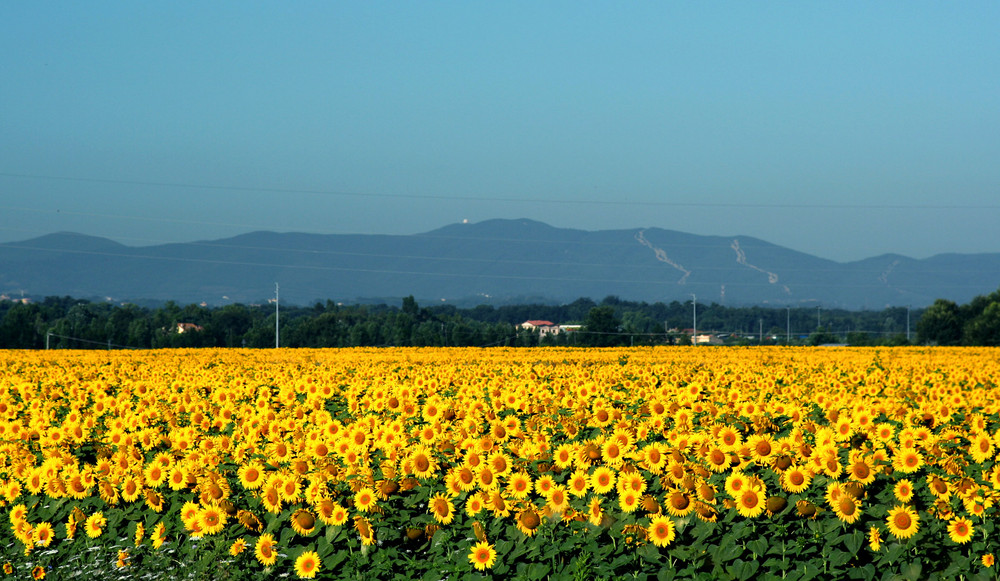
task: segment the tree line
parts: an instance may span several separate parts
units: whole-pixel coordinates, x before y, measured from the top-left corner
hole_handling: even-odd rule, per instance
[[[925,310],[893,307],[878,311],[852,311],[810,306],[773,308],[764,306],[736,307],[692,302],[651,303],[626,301],[610,295],[598,303],[585,297],[564,305],[529,304],[462,308],[451,305],[420,306],[412,296],[404,298],[400,305],[344,305],[329,301],[308,306],[281,306],[276,315],[274,305],[233,304],[215,307],[170,302],[154,307],[91,301],[69,297],[49,297],[36,302],[0,301],[0,348],[72,348],[275,347],[276,337],[281,347],[423,346],[521,346],[554,345],[602,346],[688,344],[696,320],[698,333],[715,332],[726,344],[801,344],[898,345],[912,343],[950,345],[1000,345],[1000,290],[961,306],[941,299]],[[519,326],[527,320],[545,320],[561,325],[580,324],[578,331],[545,336]]]

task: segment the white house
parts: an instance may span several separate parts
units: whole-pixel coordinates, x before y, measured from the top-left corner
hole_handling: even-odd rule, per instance
[[[560,327],[552,322],[544,320],[528,320],[521,324],[520,328],[537,331],[541,335],[556,334],[560,333]]]

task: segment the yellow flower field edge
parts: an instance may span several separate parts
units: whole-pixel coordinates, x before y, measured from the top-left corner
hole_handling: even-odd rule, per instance
[[[0,351],[0,552],[4,575],[27,577],[249,579],[286,574],[298,578],[642,578],[928,578],[996,579],[996,526],[1000,488],[1000,419],[996,394],[1000,349],[858,348],[427,349],[88,351]]]

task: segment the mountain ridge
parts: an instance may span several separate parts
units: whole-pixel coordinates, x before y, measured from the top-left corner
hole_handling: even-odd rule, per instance
[[[53,233],[28,240],[0,244],[0,295],[23,291],[38,296],[114,297],[119,300],[169,300],[200,303],[259,302],[273,295],[275,281],[280,284],[282,300],[302,305],[318,301],[367,302],[413,296],[423,301],[500,303],[532,295],[554,303],[613,295],[628,300],[663,302],[695,300],[733,305],[818,306],[876,310],[889,306],[926,306],[939,297],[961,303],[995,290],[1000,282],[1000,253],[942,254],[919,260],[894,253],[843,263],[811,255],[748,236],[706,236],[655,227],[590,231],[556,227],[531,219],[494,219],[476,223],[452,223],[424,233],[409,235],[252,232],[221,239],[132,247],[101,237],[67,232]]]

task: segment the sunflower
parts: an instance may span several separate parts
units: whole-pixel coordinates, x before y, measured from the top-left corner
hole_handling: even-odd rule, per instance
[[[743,442],[742,436],[734,427],[726,425],[720,428],[716,437],[720,447],[723,451],[730,452],[737,450],[742,446]]]
[[[626,449],[617,439],[608,439],[601,448],[601,454],[605,465],[613,468],[617,468],[621,466],[625,459]]]
[[[658,516],[651,519],[647,532],[648,537],[656,547],[664,547],[670,545],[676,537],[674,521],[669,516]]]
[[[166,539],[166,529],[165,525],[162,521],[155,525],[151,537],[151,543],[154,549],[158,549],[162,546]]]
[[[783,490],[790,493],[800,493],[807,489],[811,483],[811,476],[807,471],[797,466],[793,465],[782,473],[780,479],[780,484]]]
[[[738,493],[735,499],[736,503],[736,509],[739,514],[747,518],[756,517],[763,513],[766,508],[766,496],[763,489],[753,486],[749,486]]]
[[[923,465],[923,457],[920,452],[913,448],[901,448],[896,454],[893,459],[893,468],[898,471],[904,473],[913,473],[920,469]]]
[[[499,486],[499,481],[493,470],[488,464],[483,464],[479,469],[476,475],[476,482],[479,488],[487,491],[495,489]]]
[[[40,579],[44,579],[46,575],[45,569],[42,565],[37,565],[33,567],[31,574],[32,579],[36,580]]]
[[[545,473],[537,478],[534,483],[534,490],[539,495],[547,498],[551,490],[556,484],[555,479],[549,474]]]
[[[919,517],[917,513],[914,509],[907,506],[900,506],[898,505],[890,510],[886,520],[889,530],[896,538],[903,539],[911,538],[919,529]]]
[[[295,565],[295,571],[299,578],[314,578],[321,567],[321,561],[317,552],[313,551],[305,551],[296,558]]]
[[[631,490],[627,490],[619,494],[619,506],[624,512],[631,513],[637,510],[641,503],[642,498],[641,494]]]
[[[719,447],[710,447],[705,455],[705,460],[710,470],[717,473],[721,473],[730,468],[732,461],[730,454]]]
[[[487,542],[479,542],[473,546],[468,556],[470,561],[476,569],[481,571],[491,568],[495,561],[497,554],[495,548]]]
[[[316,531],[316,517],[312,512],[307,509],[300,508],[294,511],[290,517],[291,524],[296,533],[302,536],[308,536]]]
[[[959,544],[964,544],[970,541],[974,532],[972,522],[966,518],[957,518],[950,521],[948,525],[948,532],[952,541]]]
[[[630,491],[641,495],[647,489],[647,483],[639,471],[631,471],[620,475],[617,483],[618,491],[622,493]]]
[[[747,443],[749,447],[753,461],[759,464],[766,464],[774,453],[774,441],[772,437],[766,434],[757,434],[750,438]]]
[[[431,497],[428,504],[428,508],[436,521],[442,524],[450,524],[454,518],[455,511],[454,506],[450,498],[446,494],[438,493]]]
[[[599,466],[590,474],[590,486],[597,494],[605,494],[614,488],[616,480],[615,472],[606,466]]]
[[[849,494],[843,494],[832,506],[835,515],[842,521],[846,523],[854,523],[861,516],[861,510],[858,500]]]
[[[292,504],[300,500],[302,496],[301,480],[297,475],[291,474],[283,478],[280,485],[277,489],[284,503]]]
[[[565,513],[569,506],[569,493],[565,486],[559,485],[554,485],[551,489],[547,497],[549,507],[553,513]]]
[[[862,459],[858,459],[847,467],[848,474],[850,479],[863,485],[871,484],[875,479],[875,472],[872,466]]]
[[[991,553],[986,553],[981,556],[981,562],[983,566],[987,568],[991,568],[995,563],[995,556]]]
[[[907,479],[901,479],[896,484],[893,490],[895,498],[902,503],[909,503],[913,500],[914,494],[914,490],[912,482]]]
[[[598,496],[593,496],[589,502],[587,511],[588,521],[595,526],[600,526],[604,519],[604,515],[601,503],[601,498]]]
[[[8,514],[9,519],[13,525],[26,519],[28,510],[26,505],[22,503],[18,503],[11,508]]]
[[[454,471],[456,481],[459,487],[462,491],[467,492],[473,490],[476,485],[476,475],[473,469],[468,466],[459,466]]]
[[[180,491],[188,486],[188,473],[182,466],[175,466],[169,473],[167,481],[170,488],[175,491]]]
[[[820,470],[827,476],[832,479],[839,478],[844,469],[844,468],[836,452],[831,452],[823,457],[820,464]]]
[[[264,533],[259,537],[255,543],[255,557],[262,565],[267,566],[273,565],[276,561],[278,556],[276,546],[276,542],[272,534],[268,533]]]
[[[237,521],[250,531],[259,533],[263,528],[263,523],[252,512],[240,509],[242,510],[237,511]]]
[[[85,523],[85,530],[89,538],[96,538],[102,534],[103,530],[107,523],[107,521],[102,512],[98,511],[88,517]]]
[[[54,530],[52,526],[49,522],[42,522],[35,526],[34,533],[34,540],[35,544],[44,547],[48,547],[51,543],[54,537]]]
[[[143,522],[137,522],[134,537],[134,546],[139,547],[145,535],[145,528]]]
[[[590,486],[589,478],[586,472],[582,470],[576,470],[570,477],[568,483],[569,493],[576,497],[582,497],[586,494]]]
[[[161,486],[166,480],[168,474],[163,465],[157,462],[153,462],[147,465],[143,473],[143,477],[146,485],[155,488]]]
[[[377,499],[374,491],[368,487],[363,487],[356,492],[353,499],[355,507],[364,512],[370,512],[376,507]]]
[[[510,515],[511,510],[503,495],[499,491],[496,490],[484,493],[486,496],[485,506],[496,518],[504,518]]]
[[[199,511],[198,520],[201,530],[203,534],[216,534],[220,532],[224,529],[227,520],[227,516],[225,512],[214,506],[208,506]]]
[[[969,453],[973,460],[977,463],[982,464],[992,457],[994,453],[993,439],[988,433],[980,432],[970,438]]]
[[[553,455],[553,461],[557,467],[564,470],[570,467],[573,463],[575,458],[578,454],[576,444],[567,442],[566,442],[559,445]]]
[[[878,552],[880,550],[882,541],[881,536],[880,529],[874,525],[870,527],[868,536],[869,544],[870,549],[874,552]]]
[[[319,500],[316,504],[316,508],[319,518],[324,524],[334,526],[339,526],[346,522],[347,515],[345,509],[339,503],[327,498]]]
[[[415,477],[423,479],[431,478],[438,468],[437,462],[425,446],[420,445],[416,446],[408,458],[409,462],[410,470]]]
[[[665,465],[666,460],[666,456],[663,452],[658,444],[653,443],[644,447],[641,452],[641,460],[647,470],[655,474],[659,474]]]
[[[541,522],[538,512],[533,508],[525,508],[518,513],[515,523],[518,530],[527,536],[534,536]]]
[[[242,466],[238,469],[238,475],[241,486],[248,490],[255,490],[261,487],[265,482],[265,473],[264,468],[260,463],[252,462]]]
[[[281,496],[277,489],[273,486],[267,486],[261,493],[261,501],[267,511],[276,514],[281,512],[282,502]]]
[[[246,539],[240,538],[234,541],[231,545],[229,549],[229,554],[234,557],[238,556],[244,552],[247,546]]]
[[[157,513],[162,512],[164,507],[163,500],[163,496],[158,492],[152,489],[145,489],[143,492],[144,501],[147,507]]]
[[[727,494],[735,499],[747,488],[750,486],[749,479],[745,474],[739,471],[734,471],[726,478],[725,485],[725,490]]]
[[[665,504],[667,511],[672,515],[678,517],[684,517],[691,513],[695,508],[695,504],[689,494],[681,490],[674,490],[668,493]]]
[[[110,481],[101,481],[98,488],[101,499],[106,503],[112,505],[117,505],[121,498],[115,486]]]
[[[844,484],[837,481],[830,481],[827,485],[824,497],[826,503],[832,507],[835,507],[842,497],[849,496],[845,489]]]
[[[375,492],[379,500],[386,501],[392,495],[399,491],[399,485],[395,480],[387,479],[376,481],[375,486]],[[453,496],[457,496],[460,492],[456,492],[449,487],[449,491],[453,492]]]
[[[25,484],[26,487],[30,493],[36,495],[41,493],[47,484],[43,469],[40,467],[34,467],[31,471]]]
[[[464,508],[467,515],[474,516],[483,510],[484,510],[486,502],[482,492],[478,492],[467,497]]]
[[[526,498],[532,489],[532,481],[530,475],[525,472],[521,471],[513,474],[508,478],[507,491],[512,498],[520,500]]]

